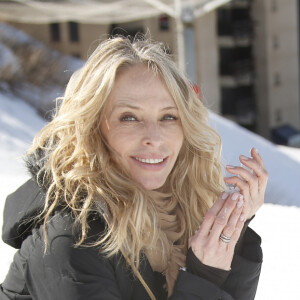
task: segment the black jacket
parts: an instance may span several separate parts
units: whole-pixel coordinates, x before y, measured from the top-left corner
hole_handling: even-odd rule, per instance
[[[71,214],[66,211],[57,211],[47,225],[47,229],[50,247],[44,254],[43,231],[42,226],[33,226],[32,218],[43,205],[44,195],[34,179],[30,179],[14,193],[8,196],[4,211],[3,234],[3,241],[18,249],[4,282],[0,286],[0,300],[12,299],[59,300],[120,300],[145,300],[150,299],[142,284],[133,275],[121,254],[108,258],[100,254],[99,249],[88,247],[73,247],[77,234]],[[241,300],[247,300],[254,299],[261,269],[262,255],[259,236],[248,227],[243,238],[241,250],[234,257],[230,274],[224,284],[220,287],[209,281],[187,271],[180,271],[171,299],[200,300],[234,299]],[[167,295],[163,287],[165,280],[164,275],[152,271],[150,264],[144,255],[141,262],[140,271],[144,279],[158,300],[167,299]],[[106,225],[100,215],[92,215],[89,221],[90,228],[88,240],[93,242]]]

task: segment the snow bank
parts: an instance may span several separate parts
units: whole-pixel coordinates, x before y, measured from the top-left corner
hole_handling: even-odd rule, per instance
[[[249,156],[249,150],[253,147],[257,148],[264,161],[264,162],[269,173],[269,180],[266,193],[266,202],[270,203],[293,206],[300,206],[300,161],[286,154],[282,149],[279,151],[277,146],[260,136],[241,127],[229,120],[223,118],[213,113],[210,114],[211,125],[218,131],[221,136],[223,144],[223,150],[222,150],[224,165],[228,164],[233,165],[240,165],[238,158],[240,154]]]
[[[0,93],[0,163],[1,167],[0,172],[0,228],[2,228],[2,214],[6,196],[11,193],[29,177],[25,169],[22,158],[31,143],[33,138],[37,131],[43,127],[45,123],[33,108],[23,101],[14,97],[13,95],[5,95]],[[1,262],[0,275],[0,282],[2,282],[6,274],[12,259],[15,249],[5,244],[0,240],[0,247]]]

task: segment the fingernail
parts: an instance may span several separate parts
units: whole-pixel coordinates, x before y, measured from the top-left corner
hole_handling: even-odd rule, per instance
[[[256,153],[258,156],[259,154],[259,153],[258,149],[253,147],[253,149],[252,147],[249,152],[251,155],[252,148],[255,154]]]
[[[234,169],[236,167],[229,165],[227,165],[226,168],[230,169]]]
[[[245,155],[240,155],[240,158],[243,160],[249,160],[249,157],[243,156]]]
[[[239,198],[241,199],[237,202],[237,208],[241,208],[242,207],[244,203],[243,199]]]
[[[245,219],[245,215],[243,213],[240,217],[240,221],[242,221],[242,223]]]
[[[233,193],[232,197],[230,198],[234,201],[238,199],[237,198],[239,197],[239,194],[237,193]]]
[[[223,200],[227,199],[228,195],[228,193],[226,192],[224,193],[223,193],[221,197]]]

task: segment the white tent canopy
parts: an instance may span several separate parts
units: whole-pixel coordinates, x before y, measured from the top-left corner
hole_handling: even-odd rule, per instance
[[[222,5],[232,0],[51,0],[14,0],[8,1],[0,0],[0,20],[21,22],[28,23],[48,23],[72,21],[93,24],[105,24],[122,23],[150,18],[165,13],[176,19],[176,26],[178,62],[179,68],[187,73],[193,83],[197,83],[197,76],[195,66],[195,57],[194,50],[190,51],[187,58],[186,48],[194,49],[194,41],[193,30],[191,25],[194,19],[211,11]],[[187,68],[186,62],[188,59],[190,62]]]
[[[188,15],[182,13],[186,8],[190,11],[193,17],[199,16],[231,0],[51,0],[14,0],[8,1],[0,0],[0,20],[21,22],[28,23],[47,23],[69,21],[74,21],[87,23],[102,24],[120,23],[138,20],[156,16],[162,13],[166,13],[175,18],[183,18]]]

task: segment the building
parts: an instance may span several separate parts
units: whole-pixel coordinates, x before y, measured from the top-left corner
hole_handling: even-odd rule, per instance
[[[210,109],[229,118],[269,139],[273,130],[281,126],[289,126],[300,131],[299,62],[299,17],[297,0],[233,0],[227,4],[200,17],[193,20],[194,41],[197,82],[201,88],[204,101]],[[65,53],[81,58],[85,60],[99,41],[113,34],[133,35],[138,32],[149,33],[153,39],[164,42],[176,59],[177,48],[175,20],[166,14],[162,14],[145,19],[120,23],[104,24],[100,25],[74,21],[37,24],[28,22],[24,23],[13,21],[6,22],[28,33],[53,48]]]

